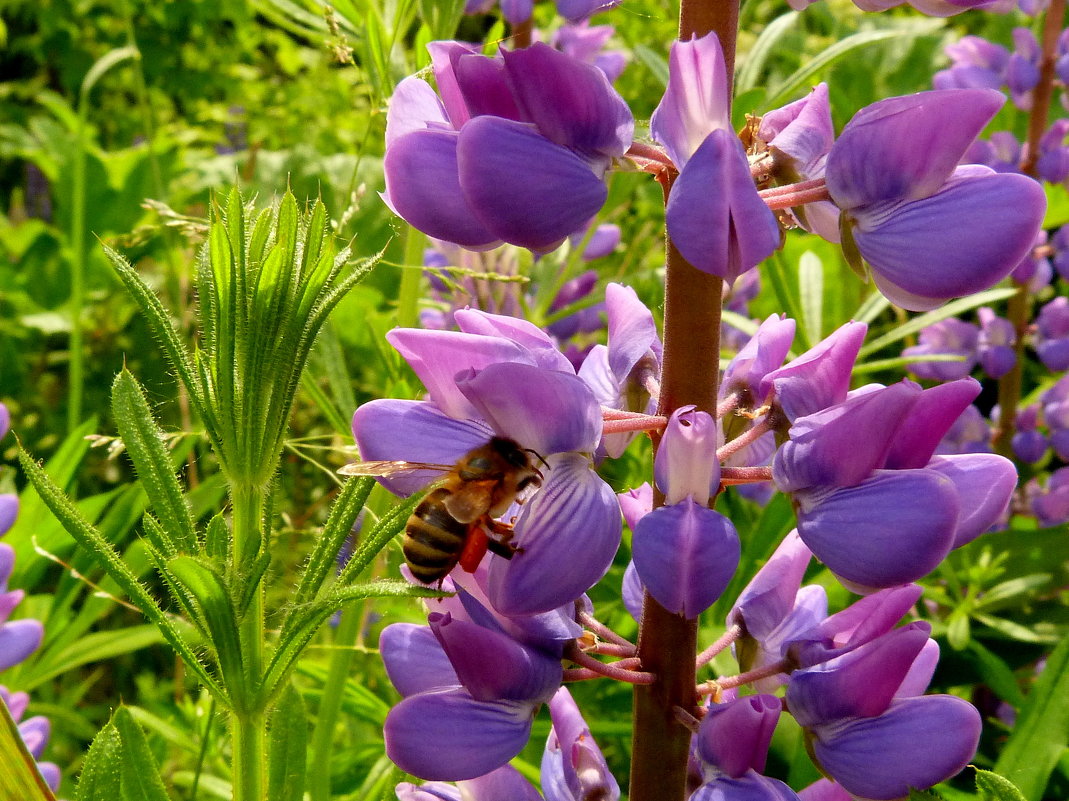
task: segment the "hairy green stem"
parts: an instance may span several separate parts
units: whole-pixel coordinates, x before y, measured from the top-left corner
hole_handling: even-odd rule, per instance
[[[265,718],[263,714],[244,714],[234,713],[231,721],[233,754],[232,758],[233,770],[232,779],[233,801],[264,801],[266,766],[266,733]]]

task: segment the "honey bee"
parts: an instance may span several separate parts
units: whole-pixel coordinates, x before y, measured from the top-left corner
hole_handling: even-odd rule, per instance
[[[338,471],[346,475],[388,476],[411,471],[438,471],[444,474],[435,487],[424,497],[407,521],[402,551],[414,578],[425,584],[440,583],[458,562],[467,572],[474,572],[487,550],[509,559],[518,550],[509,544],[512,528],[493,519],[503,514],[527,490],[541,485],[543,477],[528,455],[533,454],[546,465],[545,460],[532,450],[522,448],[514,440],[495,436],[487,443],[468,452],[454,466],[402,461],[367,461],[346,465]]]

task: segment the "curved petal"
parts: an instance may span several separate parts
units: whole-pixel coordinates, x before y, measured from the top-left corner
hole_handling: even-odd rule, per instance
[[[611,283],[606,286],[605,297],[608,325],[608,362],[613,373],[620,382],[624,382],[638,362],[651,351],[659,360],[661,347],[652,313],[639,299],[634,289],[620,284]]]
[[[476,778],[504,765],[524,748],[529,738],[535,706],[529,703],[502,701],[475,701],[464,688],[422,693],[405,698],[387,714],[384,729],[386,751],[393,762],[404,771],[427,780],[464,780]]]
[[[20,503],[17,495],[13,493],[0,494],[0,536],[6,534],[13,526],[17,518],[20,506]],[[5,574],[0,571],[0,576],[5,577],[10,574],[10,570]]]
[[[959,514],[958,494],[952,481],[937,472],[923,470],[879,471],[871,478],[858,485],[832,492],[808,509],[804,500],[798,515],[798,530],[803,540],[817,558],[836,574],[865,587],[888,587],[916,580],[933,570],[950,551]]]
[[[784,620],[793,607],[805,572],[813,556],[796,531],[792,530],[783,540],[772,555],[743,590],[728,616],[729,625],[736,622],[743,623],[748,634],[757,639],[764,639]]]
[[[354,436],[362,459],[369,461],[403,461],[452,466],[467,453],[487,443],[494,435],[493,430],[480,421],[455,419],[446,415],[431,402],[381,399],[368,402],[357,409],[352,422]],[[380,483],[395,494],[405,496],[420,490],[441,477],[442,472],[434,470],[414,470],[380,478]]]
[[[437,123],[443,126],[449,125],[441,100],[431,87],[423,80],[411,75],[399,83],[389,101],[385,139],[388,148],[400,137],[410,132],[426,130],[429,123]]]
[[[1005,513],[1017,484],[1017,469],[1010,460],[996,454],[962,454],[936,457],[927,465],[927,469],[934,470],[950,479],[957,489],[961,513],[954,533],[953,548],[959,547],[969,542],[995,525]]]
[[[689,797],[689,801],[798,801],[797,795],[783,782],[763,776],[755,772],[750,772],[739,778],[730,778],[720,775],[714,780],[701,786]]]
[[[585,160],[599,165],[602,170],[611,159],[622,156],[633,140],[634,120],[627,104],[612,87],[604,73],[596,67],[573,58],[543,43],[535,43],[529,47],[508,51],[503,54],[509,81],[519,106],[542,135],[555,144],[574,150]]]
[[[904,424],[897,430],[884,466],[889,469],[901,469],[920,468],[926,466],[941,441],[954,423],[980,393],[980,384],[970,377],[930,388],[921,392],[914,403]]]
[[[619,787],[577,706],[566,688],[562,687],[549,702],[553,725],[544,750],[541,766],[542,786],[547,801],[576,801],[580,799],[601,799],[605,801],[616,801],[620,794]]]
[[[740,555],[740,544],[734,527],[728,519],[719,513],[687,499],[676,505],[660,507],[641,519],[635,532],[632,547],[635,567],[647,590],[667,610],[693,620],[718,599],[735,573]]]
[[[523,121],[523,116],[516,104],[506,79],[503,59],[487,57],[479,53],[460,53],[453,63],[454,72],[459,90],[462,95],[471,118],[486,115],[490,115]],[[530,17],[530,4],[528,0],[527,16]]]
[[[459,181],[466,206],[494,237],[542,254],[553,250],[571,234],[585,225],[601,208],[607,196],[606,184],[586,163],[571,151],[552,142],[528,124],[489,116],[472,119],[460,132],[456,152]]]
[[[666,225],[673,242],[686,260],[697,269],[722,277],[730,284],[741,274],[752,269],[780,246],[780,231],[775,217],[757,193],[742,145],[731,131],[716,130],[709,134],[681,171],[672,188],[666,209]]]
[[[460,790],[453,784],[441,782],[430,782],[418,786],[408,782],[401,782],[396,785],[395,792],[398,801],[462,801]]]
[[[493,364],[458,382],[458,386],[479,413],[500,435],[510,437],[525,447],[533,448],[540,456],[571,451],[592,453],[600,437],[601,421],[600,408],[586,384],[575,375],[521,364]]]
[[[981,729],[980,714],[968,702],[953,696],[938,695],[905,699],[894,702],[886,713],[878,717],[852,720],[818,733],[813,745],[813,753],[823,769],[851,793],[869,799],[896,799],[907,796],[911,788],[926,789],[954,775],[964,768],[975,753]]]
[[[564,454],[549,458],[546,483],[525,506],[515,526],[513,543],[520,549],[510,560],[495,558],[491,561],[488,592],[494,607],[505,615],[526,615],[553,609],[578,598],[606,573],[619,547],[622,529],[619,505],[611,488],[591,469],[587,458],[574,454]]]
[[[678,407],[669,418],[656,454],[654,467],[655,481],[665,494],[665,505],[677,504],[688,496],[704,507],[720,485],[720,464],[716,456],[718,437],[717,423],[707,412],[699,411],[692,405]]]
[[[454,41],[434,41],[427,44],[427,49],[430,54],[435,81],[442,99],[444,108],[453,127],[458,129],[467,122],[471,115],[467,107],[467,103],[456,76],[456,65],[459,59],[466,55],[475,55],[481,58],[480,47],[469,43]]]
[[[975,165],[959,168],[935,195],[887,210],[871,209],[855,215],[854,239],[861,253],[874,271],[905,291],[926,298],[947,300],[985,290],[1008,275],[1030,251],[1046,207],[1045,195],[1036,180],[1017,174],[999,173]]]
[[[773,695],[761,694],[736,699],[722,704],[712,704],[701,722],[696,738],[698,748],[702,758],[733,778],[739,778],[751,769],[760,773],[764,770],[771,739],[781,712],[781,701]]]
[[[887,200],[914,200],[932,195],[948,179],[969,146],[1006,101],[1000,91],[989,89],[953,89],[928,91],[901,97],[888,98],[861,109],[844,128],[828,154],[825,177],[831,197],[842,210]]]
[[[423,130],[411,132],[397,138],[387,150],[383,163],[387,197],[390,207],[414,227],[430,236],[473,249],[486,249],[500,243],[501,239],[482,224],[467,200],[462,189],[458,169],[458,134],[450,131]]]
[[[545,331],[526,320],[508,315],[493,314],[476,309],[461,309],[454,312],[454,318],[461,331],[465,333],[506,339],[522,347],[527,351],[530,359],[523,360],[539,367],[574,374],[574,369],[570,361],[559,351],[556,345]],[[515,361],[515,359],[498,359],[497,361]]]
[[[394,686],[403,697],[426,691],[458,687],[461,683],[447,655],[429,627],[407,623],[396,623],[385,627],[380,635],[379,646],[386,672]]]
[[[759,405],[765,398],[758,397],[760,383],[768,373],[780,367],[789,350],[795,334],[796,324],[794,320],[774,314],[763,321],[755,334],[738,352],[725,370],[720,395],[724,396],[730,392],[744,392],[755,405]]]
[[[25,660],[40,646],[43,638],[44,630],[42,625],[39,621],[31,619],[22,619],[14,621],[10,621],[0,626],[0,671],[5,670]]]
[[[456,801],[473,801],[542,801],[542,797],[534,786],[517,770],[510,765],[505,765],[485,775],[458,783],[462,793]]]

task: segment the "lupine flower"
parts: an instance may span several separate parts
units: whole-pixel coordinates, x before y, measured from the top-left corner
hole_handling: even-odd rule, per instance
[[[1005,277],[1023,259],[1040,227],[1046,204],[1041,185],[1022,175],[996,173],[977,165],[957,166],[967,148],[1004,102],[1003,95],[991,89],[933,91],[879,101],[859,111],[847,125],[827,156],[826,183],[834,203],[843,211],[843,230],[849,230],[859,253],[871,267],[876,285],[893,303],[911,310],[931,310],[949,299],[986,289]]]
[[[504,241],[541,253],[548,252],[586,224],[603,205],[607,192],[603,177],[614,159],[620,157],[632,142],[633,120],[629,109],[597,67],[575,60],[541,42],[492,60],[477,53],[475,47],[456,42],[438,42],[429,46],[440,96],[426,83],[413,75],[400,83],[392,98],[387,117],[385,172],[387,204],[413,226],[432,236],[475,250],[487,249]]]
[[[1069,460],[1069,376],[1064,376],[1041,395],[1041,401],[1043,408],[1043,418],[1046,422],[1050,433],[1050,442],[1055,451],[1063,461]]]
[[[1032,91],[1040,80],[1039,63],[1042,54],[1040,46],[1034,35],[1028,28],[1018,27],[1011,32],[1016,47],[1007,64],[1005,79],[1015,105],[1020,109],[1026,111],[1030,109],[1032,104]]]
[[[1003,514],[1016,482],[1016,471],[1010,461],[990,453],[932,457],[936,447],[948,429],[979,392],[979,385],[970,378],[923,390],[908,382],[858,393],[837,405],[794,421],[789,440],[776,452],[772,477],[781,491],[791,493],[797,510],[799,534],[815,555],[840,577],[862,588],[887,587],[915,580],[933,569],[953,549],[984,532]]]
[[[1016,355],[1014,347],[1016,340],[1016,333],[1012,323],[1008,320],[998,316],[990,307],[983,307],[978,310],[978,316],[980,323],[980,331],[977,343],[977,351],[981,366],[987,375],[995,379],[1001,378],[1012,369],[1016,363]]]
[[[568,690],[562,686],[548,703],[553,723],[546,745],[541,764],[542,788],[546,801],[618,801],[620,789],[577,706]]]
[[[1057,297],[1042,307],[1036,319],[1035,349],[1040,360],[1049,371],[1060,372],[1069,368],[1069,298]]]
[[[715,494],[719,485],[719,464],[716,459],[717,425],[709,414],[685,405],[673,412],[661,440],[654,467],[657,484],[665,495],[665,504],[641,518],[634,530],[632,549],[636,571],[652,597],[668,611],[693,619],[716,601],[735,573],[741,552],[738,537],[731,520],[708,507],[709,498]]]
[[[962,357],[956,361],[916,361],[909,364],[908,369],[920,378],[939,381],[949,381],[967,377],[977,362],[977,350],[980,330],[977,326],[955,318],[947,318],[925,328],[920,332],[918,345],[906,348],[902,352],[903,359],[939,355]]]
[[[614,32],[612,25],[590,25],[587,20],[561,25],[554,33],[550,42],[552,46],[577,60],[593,64],[603,71],[610,82],[615,82],[627,64],[628,56],[624,51],[603,49]]]
[[[1044,487],[1035,478],[1025,487],[1025,494],[1032,512],[1043,527],[1053,527],[1069,521],[1069,467],[1063,467],[1051,472]]]
[[[470,310],[455,313],[461,332],[396,329],[387,336],[425,384],[430,401],[378,400],[362,405],[353,416],[354,434],[363,459],[451,464],[495,435],[510,438],[543,458],[544,484],[516,514],[512,544],[519,548],[511,560],[490,556],[490,595],[494,608],[508,614],[528,614],[547,611],[577,598],[605,574],[619,545],[621,532],[619,508],[611,488],[592,470],[590,458],[599,445],[602,415],[597,400],[547,334],[526,321]],[[391,491],[406,495],[421,489],[438,476],[424,471],[380,480]]]
[[[576,22],[592,15],[615,7],[621,0],[557,0],[556,5],[558,13],[570,21]],[[534,0],[500,0],[501,14],[510,25],[518,25],[528,21],[533,13]],[[499,0],[465,0],[464,14],[472,15],[489,12]]]
[[[937,72],[933,77],[933,86],[937,89],[953,89],[978,88],[1001,89],[1005,79],[1005,71],[1010,59],[1010,52],[1004,47],[978,36],[968,35],[955,42],[947,45],[943,50],[953,63],[950,68]]]
[[[991,438],[992,434],[990,425],[978,408],[971,404],[962,413],[946,433],[937,447],[935,453],[941,455],[971,453],[985,453],[991,451]]]
[[[1040,461],[1046,453],[1049,445],[1048,439],[1038,428],[1040,408],[1038,404],[1032,404],[1017,410],[1015,433],[1012,439],[1011,443],[1015,456],[1023,462],[1028,463],[1035,463]]]
[[[1040,155],[1036,164],[1036,173],[1040,179],[1053,184],[1063,184],[1069,176],[1069,149],[1065,145],[1065,140],[1069,130],[1069,119],[1059,119],[1054,122],[1041,138],[1039,144]]]
[[[665,93],[650,119],[650,135],[662,145],[680,172],[673,185],[665,210],[667,231],[681,254],[693,267],[722,277],[730,284],[767,257],[780,245],[780,232],[774,216],[757,193],[743,146],[729,126],[726,70],[720,43],[714,33],[689,41],[674,41],[669,55],[669,80]]]

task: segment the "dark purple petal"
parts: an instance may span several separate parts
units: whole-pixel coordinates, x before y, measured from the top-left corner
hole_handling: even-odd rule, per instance
[[[368,402],[357,409],[353,418],[353,432],[362,459],[366,461],[395,460],[452,466],[470,451],[487,443],[495,432],[480,421],[455,419],[446,415],[433,404],[422,401],[381,399]],[[441,477],[442,471],[425,470],[400,473],[380,479],[380,483],[396,495],[410,495]]]
[[[722,277],[730,284],[740,275],[756,266],[780,246],[780,231],[775,217],[757,193],[743,146],[730,130],[716,130],[709,134],[681,171],[672,188],[665,213],[668,232],[681,255],[697,269]]]
[[[466,206],[495,238],[541,253],[551,251],[598,212],[607,198],[607,187],[582,159],[569,150],[548,140],[531,125],[495,117],[480,117],[472,120],[461,130],[456,150],[456,164]]]
[[[689,801],[798,801],[797,795],[783,782],[763,776],[755,772],[750,772],[739,778],[730,778],[723,776],[718,776],[713,780],[701,786],[690,795]]]
[[[841,209],[850,209],[887,200],[914,200],[927,197],[937,191],[950,176],[968,147],[1005,102],[1002,92],[988,89],[962,89],[958,90],[937,90],[882,100],[860,110],[845,127],[828,154],[825,177],[832,198]]]
[[[890,469],[904,469],[925,467],[939,443],[953,424],[980,393],[980,384],[973,379],[968,378],[931,388],[920,393],[903,425],[896,431],[892,446],[883,467]]]
[[[389,146],[383,162],[387,201],[392,209],[417,229],[433,237],[446,240],[471,249],[486,249],[501,243],[501,237],[491,232],[479,219],[463,192],[458,172],[458,134],[449,131],[423,130],[402,135]]]
[[[599,177],[612,158],[621,157],[633,141],[634,119],[627,104],[612,87],[604,73],[598,68],[575,59],[543,43],[536,43],[529,47],[505,52],[504,58],[509,81],[519,106],[542,135],[555,144],[571,149],[597,170]],[[581,226],[575,226],[570,233]]]
[[[767,113],[762,116],[758,135],[774,150],[786,156],[798,175],[805,178],[819,177],[815,173],[821,160],[829,151],[835,139],[830,109],[827,84],[821,82],[807,96],[786,106]]]
[[[466,100],[456,78],[456,63],[464,55],[476,55],[480,57],[480,46],[472,44],[454,41],[434,41],[427,45],[431,60],[436,83],[449,119],[454,128],[459,129],[471,116],[468,110]]]
[[[553,725],[543,755],[541,769],[542,786],[546,801],[579,801],[583,799],[599,799],[605,801],[615,801],[620,795],[619,787],[577,706],[566,688],[561,688],[549,702]]]
[[[981,729],[981,720],[977,711],[967,702],[954,696],[938,695],[895,701],[887,712],[876,718],[863,718],[830,728],[827,733],[819,733],[813,744],[813,751],[822,768],[851,793],[869,799],[897,799],[908,795],[910,788],[925,789],[953,776],[966,766],[975,753]]]
[[[641,519],[635,532],[632,547],[635,566],[647,590],[668,611],[693,619],[715,602],[729,583],[737,568],[740,552],[738,536],[730,520],[717,512],[688,499],[676,505],[660,507]]]
[[[601,411],[590,389],[577,376],[522,364],[493,364],[458,382],[458,386],[467,398],[499,435],[512,438],[524,447],[533,448],[541,456],[570,451],[592,453],[600,437]]]
[[[529,739],[531,724],[536,707],[528,703],[504,701],[482,702],[474,700],[465,689],[421,693],[405,698],[388,713],[384,727],[387,754],[396,765],[406,772],[427,780],[464,780],[479,777],[505,764],[522,750]]]
[[[911,582],[927,574],[937,566],[951,549],[959,515],[958,494],[952,481],[935,471],[934,470],[879,471],[871,478],[856,486],[837,490],[814,502],[801,501],[802,507],[798,514],[798,530],[803,540],[818,559],[837,575],[864,587],[881,588]]]
[[[490,115],[521,121],[523,118],[510,91],[505,75],[504,62],[498,58],[491,58],[478,54],[461,54],[454,62],[454,71],[458,86],[471,117]]]
[[[547,482],[524,507],[515,526],[513,544],[520,549],[510,561],[494,557],[491,561],[488,592],[494,608],[505,615],[527,615],[554,609],[578,598],[606,574],[620,543],[622,527],[618,502],[611,488],[592,470],[588,458],[575,454],[563,454],[546,458],[551,468],[543,471]]]
[[[1017,484],[1017,470],[1010,460],[996,454],[963,454],[936,457],[928,464],[927,468],[938,472],[953,481],[958,493],[961,512],[954,535],[953,548],[962,546],[988,530],[1000,520],[1007,509]]]
[[[759,773],[764,770],[770,742],[781,712],[780,699],[770,695],[762,694],[737,699],[721,704],[712,704],[702,720],[696,739],[701,758],[733,778],[739,778],[751,769]]]
[[[25,660],[39,647],[43,638],[44,630],[42,625],[39,621],[31,619],[22,619],[14,621],[10,621],[0,626],[0,671],[5,670]]]
[[[534,786],[517,770],[510,765],[505,765],[485,775],[458,783],[464,795],[458,796],[457,801],[516,801],[542,801],[542,797]]]
[[[402,696],[409,696],[421,692],[460,686],[460,681],[447,655],[429,627],[406,623],[395,623],[384,628],[380,636],[379,646],[384,665],[391,682]]]

